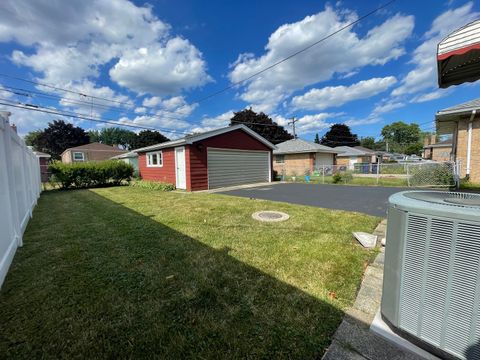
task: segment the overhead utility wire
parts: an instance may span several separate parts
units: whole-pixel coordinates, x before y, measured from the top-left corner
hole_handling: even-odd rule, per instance
[[[82,105],[90,107],[103,109],[106,110],[118,109],[117,112],[132,113],[130,114],[140,115],[131,110],[125,108],[114,106],[104,105],[87,101],[65,98],[61,96],[56,95],[38,91],[31,90],[15,87],[7,86],[3,84],[0,84],[0,91],[8,92],[14,94],[18,96],[31,97],[41,97],[51,99],[57,99],[63,102],[78,105]],[[162,115],[162,117],[152,114],[146,114],[152,118],[157,118],[159,119],[166,118],[175,120],[189,122],[184,119],[179,118],[166,115]],[[164,109],[160,109],[159,111],[164,111]]]
[[[96,118],[80,114],[68,112],[64,112],[56,109],[45,108],[37,105],[31,104],[26,104],[18,102],[16,103],[4,98],[0,98],[0,105],[33,111],[67,117],[97,122],[111,124],[115,125],[148,130],[153,130],[157,131],[173,133],[177,133],[187,135],[191,133],[154,127],[150,127],[141,125],[136,125],[117,122],[112,119],[108,119]]]
[[[371,11],[326,36],[278,61],[260,70],[245,78],[235,82],[219,90],[198,99],[192,101],[192,103],[200,103],[225,92],[281,64],[300,54],[325,41],[339,33],[351,27],[377,12],[387,7],[397,0],[390,0]],[[131,103],[90,95],[67,89],[59,88],[61,87],[41,83],[2,73],[0,73],[0,76],[46,87],[56,90],[77,94],[99,100],[108,101],[120,104],[127,104],[131,107]],[[170,113],[187,115],[188,114],[176,111],[163,110]],[[147,108],[153,108],[151,107],[143,106]]]

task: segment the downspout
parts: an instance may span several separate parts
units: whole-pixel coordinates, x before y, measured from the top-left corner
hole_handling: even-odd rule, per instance
[[[470,175],[471,161],[471,148],[472,142],[473,122],[474,118],[476,114],[476,109],[471,111],[473,112],[472,113],[468,124],[467,150],[467,154],[466,175],[468,179]]]

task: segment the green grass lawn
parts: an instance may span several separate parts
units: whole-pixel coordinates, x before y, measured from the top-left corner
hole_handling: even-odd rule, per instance
[[[195,358],[199,359],[272,358],[320,358],[342,318],[344,310],[353,303],[366,263],[374,258],[376,252],[364,250],[352,240],[351,231],[372,231],[380,219],[360,214],[210,194],[166,193],[140,188],[119,187],[90,190],[52,191],[43,193],[24,237],[24,246],[18,250],[0,294],[0,352],[3,358]],[[292,217],[287,222],[272,224],[258,223],[251,218],[251,213],[264,209],[286,211]]]

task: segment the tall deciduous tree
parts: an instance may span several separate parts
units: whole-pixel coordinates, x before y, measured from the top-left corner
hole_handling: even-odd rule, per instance
[[[330,130],[325,133],[321,140],[321,144],[326,145],[331,147],[342,146],[356,146],[361,145],[356,134],[353,134],[348,126],[344,124],[335,124],[330,127]]]
[[[109,128],[104,128],[100,131],[96,130],[89,132],[90,140],[92,142],[100,142],[104,144],[111,145],[116,145],[127,150],[131,150],[137,139],[137,134],[132,131],[116,127],[111,127]]]
[[[363,147],[374,150],[375,148],[376,150],[375,143],[376,145],[375,138],[373,137],[368,136],[366,137],[362,137],[360,140],[360,145]]]
[[[418,124],[415,123],[407,124],[401,121],[399,121],[391,124],[387,125],[382,128],[381,134],[385,142],[388,142],[388,147],[390,151],[411,154],[417,154],[421,151],[422,145],[422,132]]]
[[[36,147],[39,145],[39,138],[43,132],[43,130],[35,130],[26,134],[24,138],[26,145],[31,146],[32,146],[34,150],[40,151],[40,149]]]
[[[89,136],[82,128],[76,127],[69,123],[66,123],[62,120],[54,120],[53,122],[49,123],[47,127],[32,139],[32,146],[37,150],[50,154],[53,159],[59,159],[62,152],[68,148],[83,145],[89,143]]]
[[[230,122],[230,126],[241,124],[245,125],[272,143],[277,144],[288,140],[293,139],[293,135],[287,132],[284,127],[279,125],[275,122],[267,115],[262,112],[260,113],[256,113],[250,108],[235,113]]]
[[[147,130],[142,130],[137,136],[132,146],[132,149],[134,149],[148,146],[169,141],[169,139],[159,132],[155,131]]]

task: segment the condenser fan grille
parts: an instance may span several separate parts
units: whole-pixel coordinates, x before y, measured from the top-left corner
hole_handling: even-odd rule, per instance
[[[431,203],[447,205],[459,207],[478,208],[480,211],[480,195],[477,194],[454,192],[426,191],[422,191],[420,192],[408,192],[404,194],[406,197],[417,200],[424,201]]]

